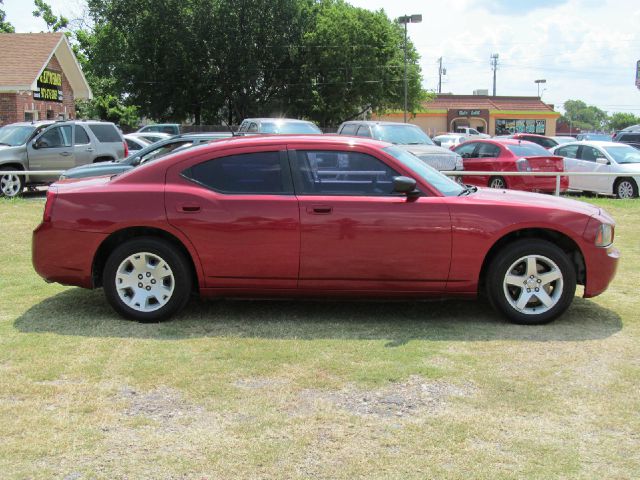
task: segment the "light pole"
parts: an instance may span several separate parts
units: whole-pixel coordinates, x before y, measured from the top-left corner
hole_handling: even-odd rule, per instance
[[[546,84],[546,79],[538,79],[533,82],[537,84],[538,94],[539,99],[540,97],[540,84]]]
[[[422,14],[414,14],[412,15],[405,15],[398,18],[397,22],[404,25],[404,123],[408,122],[407,121],[408,99],[408,90],[407,67],[407,23],[422,23]]]

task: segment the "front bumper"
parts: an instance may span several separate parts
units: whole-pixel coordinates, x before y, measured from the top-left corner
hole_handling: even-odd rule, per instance
[[[605,291],[615,276],[620,256],[619,250],[612,246],[604,248],[594,246],[589,248],[589,252],[585,252],[586,280],[584,291],[584,298],[589,298],[597,296]]]

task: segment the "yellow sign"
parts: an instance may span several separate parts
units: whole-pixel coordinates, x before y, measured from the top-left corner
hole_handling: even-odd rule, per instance
[[[35,100],[63,102],[62,82],[62,74],[60,73],[48,70],[44,70],[38,78],[37,85],[38,89],[32,93]]]

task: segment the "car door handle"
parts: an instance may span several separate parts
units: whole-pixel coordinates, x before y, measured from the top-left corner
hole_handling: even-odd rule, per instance
[[[182,213],[196,213],[200,211],[201,209],[200,205],[196,204],[182,204],[177,207],[177,210]]]
[[[313,205],[315,206],[307,207],[307,211],[309,214],[324,215],[329,214],[333,211],[331,206],[321,205]]]
[[[70,156],[71,154],[72,153],[68,152],[64,151],[66,152],[61,152],[60,155],[63,156]]]
[[[88,152],[93,152],[94,150],[95,149],[90,147],[85,150]]]

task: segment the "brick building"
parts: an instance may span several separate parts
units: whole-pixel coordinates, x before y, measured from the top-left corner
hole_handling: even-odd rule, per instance
[[[555,135],[556,129],[556,120],[560,117],[560,113],[554,111],[553,105],[546,104],[538,97],[495,96],[439,94],[434,101],[425,104],[422,110],[407,121],[419,126],[426,132],[432,135],[445,132],[454,132],[459,127],[472,127],[481,132],[493,135],[500,135],[514,133],[533,133],[551,136]],[[403,113],[391,113],[375,118],[381,120],[403,122]]]
[[[75,119],[75,99],[92,99],[92,93],[65,35],[61,33],[19,33],[15,34],[0,34],[0,126],[13,122],[53,119]]]

